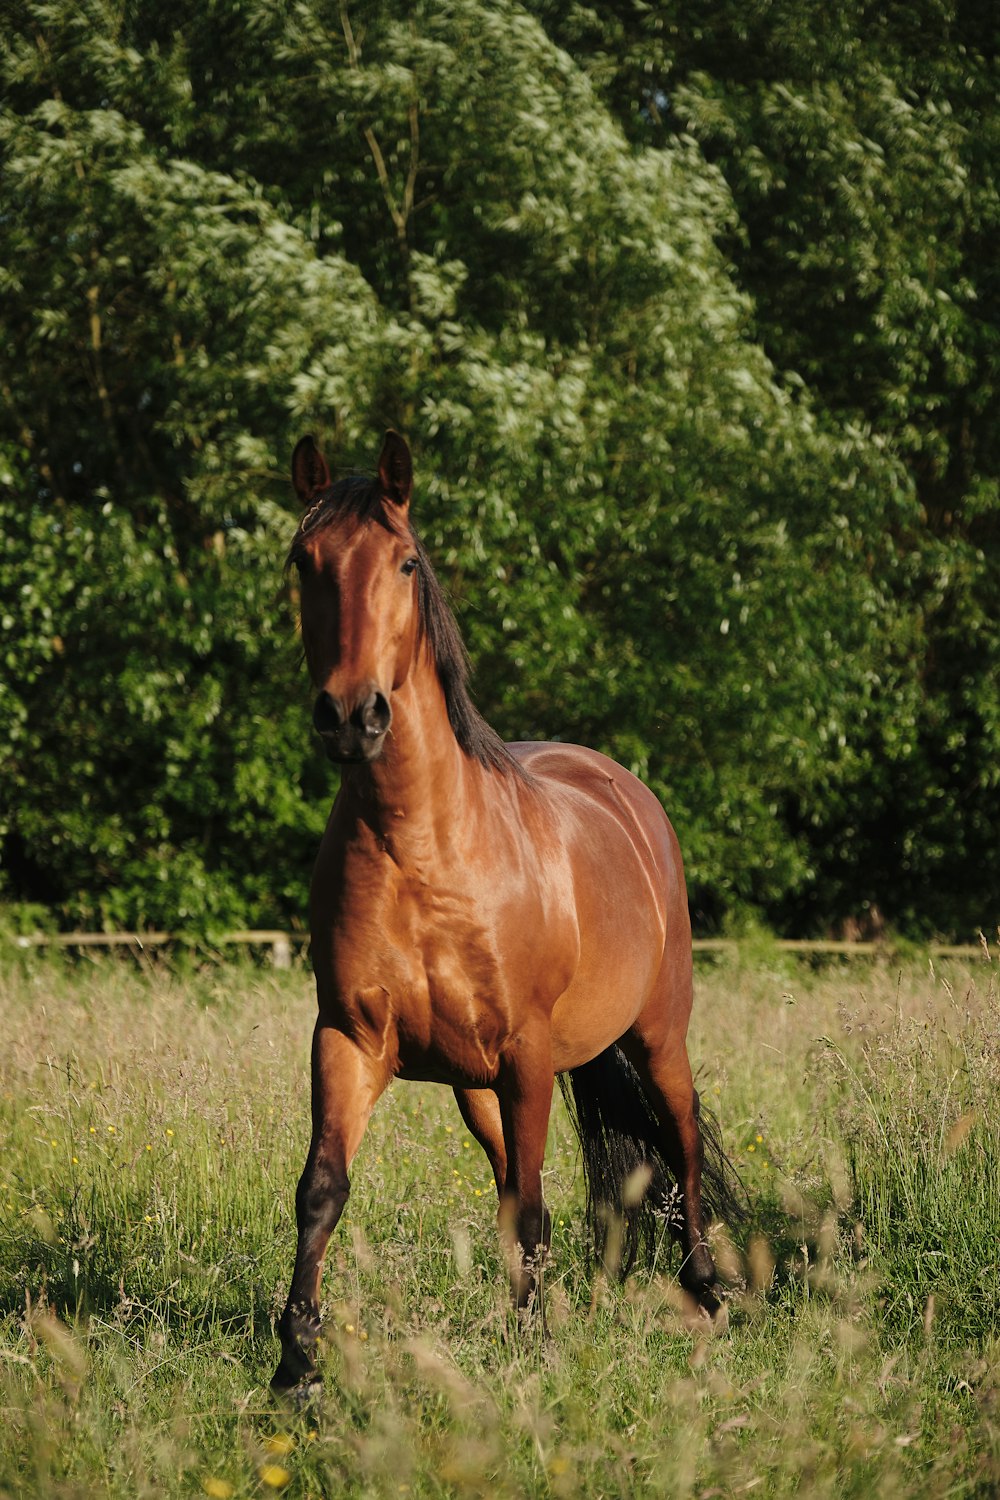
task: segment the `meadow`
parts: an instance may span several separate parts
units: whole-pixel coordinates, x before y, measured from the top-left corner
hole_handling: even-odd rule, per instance
[[[545,1175],[555,1233],[545,1280],[546,1321],[519,1325],[509,1308],[489,1169],[444,1088],[397,1084],[379,1105],[353,1171],[353,1194],[327,1261],[323,1397],[299,1417],[276,1408],[267,1387],[278,1354],[274,1333],[293,1261],[293,1192],[308,1138],[307,1062],[313,1003],[309,972],[178,961],[7,959],[0,968],[0,1494],[8,1496],[507,1496],[990,1496],[1000,1490],[1000,1010],[996,962],[854,962],[812,969],[758,945],[723,963],[699,964],[692,1053],[703,1097],[715,1111],[750,1198],[748,1224],[712,1232],[729,1287],[729,1331],[716,1338],[689,1326],[666,1243],[653,1271],[624,1283],[588,1267],[577,1151],[560,1102],[553,1113]]]

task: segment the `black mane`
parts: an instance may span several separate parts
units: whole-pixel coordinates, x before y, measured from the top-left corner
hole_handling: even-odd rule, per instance
[[[450,724],[462,751],[485,766],[505,774],[526,775],[499,735],[488,725],[475,707],[468,686],[470,662],[462,637],[424,546],[410,524],[408,529],[419,562],[417,572],[418,602],[418,644],[426,642],[443,688]],[[378,524],[393,532],[398,531],[391,521],[378,481],[353,475],[336,482],[317,499],[301,521],[289,552],[288,565],[299,562],[301,540],[346,518]]]

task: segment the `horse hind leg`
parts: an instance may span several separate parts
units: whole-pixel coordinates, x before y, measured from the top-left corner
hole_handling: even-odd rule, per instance
[[[679,1045],[652,1047],[640,1038],[627,1048],[661,1132],[663,1158],[682,1195],[680,1207],[682,1218],[679,1235],[683,1257],[679,1278],[683,1287],[713,1319],[720,1309],[715,1264],[706,1239],[702,1191],[704,1147],[699,1121],[700,1104],[684,1042]]]

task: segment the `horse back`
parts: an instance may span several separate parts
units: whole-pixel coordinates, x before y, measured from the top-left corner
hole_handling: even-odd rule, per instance
[[[575,818],[586,841],[599,851],[602,837],[614,842],[610,826],[615,825],[628,835],[640,860],[657,885],[667,907],[686,900],[682,859],[677,838],[660,801],[638,777],[610,758],[590,748],[558,742],[518,742],[508,747],[541,793],[562,802],[571,823]]]

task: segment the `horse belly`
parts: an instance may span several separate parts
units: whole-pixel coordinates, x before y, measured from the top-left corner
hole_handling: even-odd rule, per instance
[[[581,952],[575,975],[554,1006],[551,1021],[554,1069],[557,1073],[589,1061],[627,1032],[648,1002],[662,968],[664,950],[662,925],[648,905],[636,905],[626,914],[612,897],[609,912],[595,913],[581,923]]]
[[[548,748],[531,757],[531,770],[546,773],[559,785],[564,845],[571,863],[580,955],[573,974],[552,1010],[553,1055],[556,1072],[583,1064],[623,1036],[652,1002],[684,1017],[690,1001],[690,930],[681,858],[672,829],[654,795],[627,771],[594,752],[561,746]],[[679,956],[675,973],[669,955]]]

